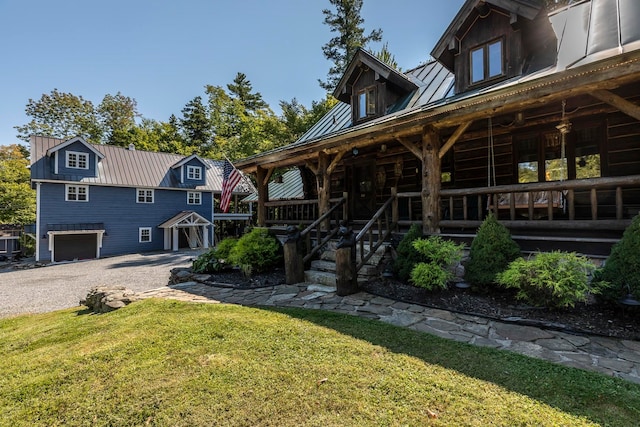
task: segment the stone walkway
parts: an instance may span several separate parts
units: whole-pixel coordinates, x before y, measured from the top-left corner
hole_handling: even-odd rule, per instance
[[[243,290],[222,286],[210,286],[199,282],[189,281],[136,294],[144,298],[158,297],[205,303],[226,303],[253,306],[299,307],[309,309],[328,310],[368,318],[462,342],[506,350],[568,366],[595,371],[621,378],[640,384],[640,342],[593,336],[582,336],[517,324],[500,322],[480,317],[460,314],[392,300],[362,292],[344,297],[337,296],[333,288],[314,284],[282,285],[256,289]]]

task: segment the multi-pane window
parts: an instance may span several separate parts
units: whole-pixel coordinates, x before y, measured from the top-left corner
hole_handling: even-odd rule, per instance
[[[375,87],[370,87],[363,90],[358,93],[358,119],[362,119],[376,114],[376,94]]]
[[[66,168],[83,169],[88,169],[88,154],[79,152],[67,151],[66,154]]]
[[[187,166],[187,178],[191,180],[201,180],[201,171],[201,167],[191,166]]]
[[[154,203],[154,190],[150,189],[137,189],[137,197],[136,199],[137,203]]]
[[[201,203],[201,193],[199,192],[194,192],[190,191],[188,192],[187,193],[187,204],[192,205],[200,205]]]
[[[471,64],[470,68],[471,72],[471,85],[500,76],[504,74],[503,43],[502,38],[483,45],[471,50],[470,57]]]
[[[152,241],[151,228],[152,227],[140,227],[139,230],[139,242],[142,243],[147,243]]]
[[[65,201],[80,201],[84,202],[88,201],[88,186],[82,185],[66,185],[66,190]]]

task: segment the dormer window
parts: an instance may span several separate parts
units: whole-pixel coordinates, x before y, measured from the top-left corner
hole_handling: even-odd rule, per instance
[[[76,169],[88,169],[88,154],[80,152],[66,151],[66,167]]]
[[[370,87],[366,88],[358,93],[358,119],[364,119],[376,115],[376,89],[374,85]]]
[[[471,73],[470,80],[471,84],[479,83],[504,75],[504,64],[503,43],[503,39],[498,39],[470,50],[470,69]]]
[[[187,178],[190,180],[201,180],[201,173],[202,169],[201,167],[191,166],[187,166]]]

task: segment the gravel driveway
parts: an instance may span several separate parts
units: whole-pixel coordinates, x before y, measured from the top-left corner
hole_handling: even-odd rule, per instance
[[[90,288],[99,285],[121,285],[136,291],[143,291],[167,285],[171,268],[190,266],[192,261],[200,252],[187,250],[179,252],[136,254],[62,264],[24,270],[16,270],[0,272],[0,318],[23,313],[38,313],[78,306],[80,300],[85,298]]]

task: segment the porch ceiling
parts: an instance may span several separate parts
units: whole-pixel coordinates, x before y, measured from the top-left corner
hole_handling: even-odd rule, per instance
[[[304,164],[307,160],[316,158],[318,153],[335,154],[388,141],[422,135],[427,128],[432,128],[443,134],[452,133],[452,129],[466,123],[546,105],[570,98],[592,94],[599,90],[612,90],[629,83],[640,80],[640,50],[631,52],[562,72],[545,75],[539,78],[526,77],[502,84],[495,88],[489,88],[483,93],[466,94],[411,110],[398,112],[364,124],[345,129],[324,137],[298,144],[293,144],[236,162],[235,166],[245,172],[255,172],[258,167],[266,169]]]

